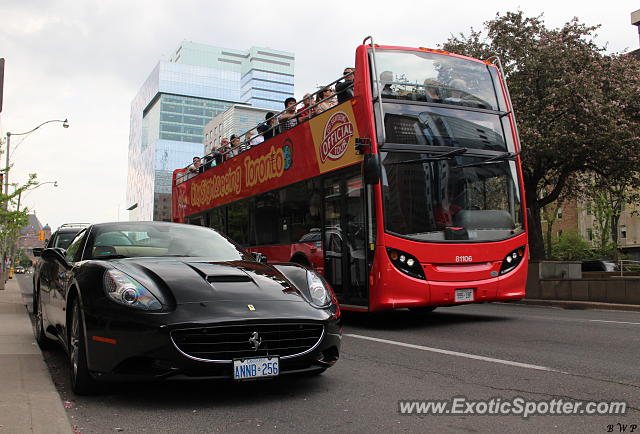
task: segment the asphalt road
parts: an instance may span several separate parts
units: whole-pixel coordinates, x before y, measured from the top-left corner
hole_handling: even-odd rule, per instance
[[[61,350],[47,351],[45,358],[73,425],[82,433],[141,432],[377,432],[620,432],[625,424],[629,433],[634,423],[640,433],[640,312],[572,310],[508,304],[484,304],[439,309],[429,315],[400,311],[376,315],[344,314],[344,336],[340,361],[321,376],[313,378],[291,378],[249,383],[228,383],[195,381],[148,384],[121,384],[107,388],[100,396],[77,397],[70,392],[65,355]],[[476,400],[498,398],[504,401],[519,397],[535,401],[556,399],[590,401],[626,401],[629,407],[626,416],[547,415],[524,418],[520,416],[456,415],[400,415],[398,399],[447,400],[461,396]],[[17,276],[27,300],[31,295],[30,275]]]

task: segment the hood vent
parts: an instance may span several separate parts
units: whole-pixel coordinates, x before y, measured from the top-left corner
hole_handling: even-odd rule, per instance
[[[221,283],[242,282],[252,282],[252,280],[249,276],[245,275],[214,275],[212,276],[207,276],[206,278],[207,282],[212,283]]]

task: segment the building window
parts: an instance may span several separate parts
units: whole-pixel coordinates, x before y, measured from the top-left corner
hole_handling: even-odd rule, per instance
[[[561,237],[563,233],[563,230],[558,230],[557,235],[558,233],[558,237]]]
[[[588,228],[587,231],[587,237],[588,241],[592,241],[593,239],[593,230],[590,228]]]
[[[557,217],[560,221],[562,218],[562,207],[558,207],[557,212]]]
[[[621,226],[620,227],[620,238],[625,239],[626,239],[627,235],[627,230],[625,225]]]

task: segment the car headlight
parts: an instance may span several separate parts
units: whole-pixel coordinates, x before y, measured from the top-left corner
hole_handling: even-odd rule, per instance
[[[307,271],[307,281],[312,304],[317,307],[325,308],[331,304],[332,299],[331,295],[325,285],[321,278],[312,271]]]
[[[163,307],[156,297],[148,290],[134,279],[126,274],[118,270],[110,269],[105,272],[103,280],[106,294],[114,301],[123,305],[144,310],[159,310]]]

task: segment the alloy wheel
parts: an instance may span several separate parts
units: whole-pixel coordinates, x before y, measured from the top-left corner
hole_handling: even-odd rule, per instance
[[[72,365],[72,369],[74,377],[77,376],[78,370],[79,349],[80,329],[80,322],[79,307],[76,301],[72,314],[72,323],[69,340],[70,348],[70,360]]]

